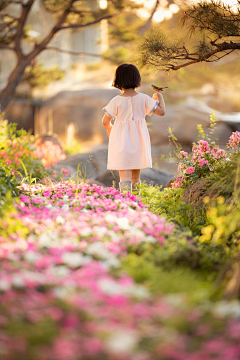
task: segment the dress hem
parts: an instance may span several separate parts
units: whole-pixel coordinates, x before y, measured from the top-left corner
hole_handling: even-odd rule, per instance
[[[107,170],[118,170],[118,171],[122,170],[120,171],[125,170],[141,170],[147,168],[152,168],[152,166],[147,166],[143,167],[132,167],[126,168],[126,167],[123,169],[121,169],[117,168],[119,169],[113,168],[107,168]]]

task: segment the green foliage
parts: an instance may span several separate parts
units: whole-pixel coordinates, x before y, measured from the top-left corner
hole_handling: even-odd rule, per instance
[[[168,220],[178,224],[181,228],[186,229],[190,229],[195,234],[200,234],[201,229],[205,222],[205,213],[204,209],[198,209],[192,208],[192,204],[187,204],[182,200],[182,196],[184,189],[178,188],[174,189],[170,188],[166,188],[162,191],[160,191],[160,187],[156,186],[148,186],[144,184],[141,187],[141,195],[143,203],[147,204],[150,210],[155,213],[161,216],[167,217]]]
[[[70,145],[64,145],[63,149],[65,153],[67,156],[74,155],[78,154],[82,152],[82,148],[79,142],[75,139],[72,140]]]
[[[44,169],[43,165],[40,161],[35,158],[34,154],[33,145],[30,138],[29,134],[23,129],[17,131],[17,124],[11,123],[4,119],[4,113],[0,113],[0,166],[3,168],[8,169],[8,175],[17,173],[16,174],[22,177],[27,174],[33,178],[41,179],[49,175],[48,171]]]
[[[26,69],[22,79],[22,82],[27,82],[32,89],[37,88],[35,87],[43,88],[47,86],[52,82],[61,80],[64,76],[65,75],[65,71],[61,70],[56,66],[51,69],[47,69],[42,63],[36,63],[32,65],[29,65]]]
[[[120,65],[121,63],[125,63],[129,61],[130,60],[129,57],[130,54],[128,49],[124,46],[120,46],[114,49],[110,49],[105,53],[105,57],[111,62],[117,65]]]
[[[146,32],[146,34],[139,41],[139,45],[137,49],[136,56],[136,62],[140,69],[147,67],[155,71],[159,69],[167,69],[167,66],[171,59],[178,55],[179,51],[178,49],[180,40],[170,40],[163,32],[161,28],[157,27],[153,27]]]
[[[0,230],[1,240],[4,240],[9,243],[11,241],[15,241],[16,234],[21,237],[24,238],[29,234],[29,228],[24,225],[23,225],[22,221],[15,216],[17,213],[16,209],[15,209],[11,192],[11,188],[6,194],[5,198],[0,199]],[[15,202],[19,201],[15,198]]]
[[[17,197],[19,195],[19,191],[17,187],[18,185],[16,178],[7,167],[1,167],[0,170],[0,200],[6,197],[8,192],[10,192],[11,193],[13,197]]]
[[[181,266],[173,266],[169,269],[165,269],[156,262],[158,254],[161,256],[161,251],[158,251],[157,255],[154,260],[150,253],[140,257],[135,254],[130,254],[125,258],[123,260],[123,269],[129,273],[134,279],[136,282],[147,285],[150,291],[154,293],[177,294],[187,293],[193,299],[197,300],[209,297],[211,292],[213,289],[213,284],[214,276],[208,274],[195,271],[194,273],[190,268]]]

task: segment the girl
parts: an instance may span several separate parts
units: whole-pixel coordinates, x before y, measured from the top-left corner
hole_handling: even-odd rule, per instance
[[[163,98],[160,93],[155,93],[152,98],[147,95],[135,91],[141,84],[141,77],[137,67],[131,64],[122,64],[116,70],[112,86],[119,88],[122,94],[113,98],[108,105],[103,108],[105,114],[102,120],[103,125],[107,130],[107,134],[109,138],[108,157],[108,164],[107,168],[113,170],[119,170],[120,180],[119,186],[122,193],[125,190],[132,190],[132,185],[135,190],[137,183],[140,183],[140,170],[148,167],[152,168],[151,149],[150,140],[145,118],[146,114],[150,116],[154,113],[160,116],[165,115],[165,106]],[[116,117],[114,125],[111,124],[111,120]]]

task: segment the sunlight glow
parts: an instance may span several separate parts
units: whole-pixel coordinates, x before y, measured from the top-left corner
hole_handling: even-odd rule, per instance
[[[176,14],[180,9],[178,5],[174,4],[172,4],[169,6],[169,10],[170,10],[172,14]]]
[[[168,8],[168,0],[162,0],[161,2],[161,6],[159,6],[153,17],[153,21],[157,23],[162,21],[164,20],[168,20],[172,18],[173,14],[175,14],[180,10],[181,2],[183,0],[174,0],[174,3],[170,4]],[[143,8],[139,9],[136,11],[139,17],[145,20],[149,18],[154,7],[156,3],[156,0],[131,0],[140,5],[143,5]],[[240,7],[236,0],[220,0],[223,4],[228,5],[232,8],[233,11],[238,11],[236,10]],[[189,0],[189,4],[198,2],[200,0]],[[205,0],[210,2],[212,0]]]
[[[147,9],[141,8],[143,9],[138,9],[137,11],[137,15],[144,20],[149,18],[150,14],[149,11],[145,10]]]
[[[107,0],[99,0],[99,5],[101,9],[106,9],[108,5],[107,2]]]
[[[162,22],[164,19],[164,14],[163,9],[156,11],[153,17],[153,21],[156,22]]]

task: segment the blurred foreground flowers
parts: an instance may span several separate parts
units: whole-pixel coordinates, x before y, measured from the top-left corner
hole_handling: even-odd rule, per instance
[[[105,189],[96,185],[79,184],[64,182],[55,185],[48,186],[38,185],[22,185],[20,200],[0,218],[0,359],[5,360],[76,360],[80,359],[151,360],[155,359],[174,360],[208,360],[212,359],[225,360],[238,360],[240,352],[240,306],[235,301],[227,305],[223,302],[214,303],[206,302],[200,306],[190,306],[186,297],[178,295],[153,295],[145,286],[137,284],[123,269],[122,264],[125,258],[132,252],[141,255],[146,247],[153,252],[164,247],[168,238],[174,234],[175,228],[163,218],[150,212],[137,196],[123,195],[113,188]],[[18,231],[14,226],[18,221]]]

